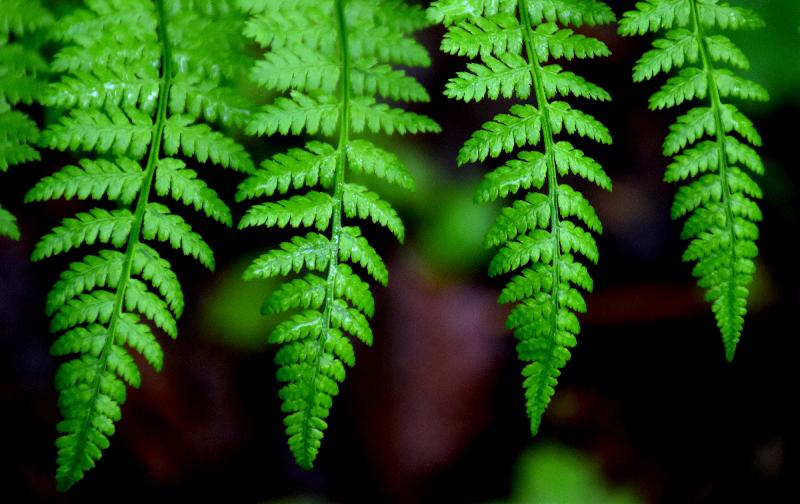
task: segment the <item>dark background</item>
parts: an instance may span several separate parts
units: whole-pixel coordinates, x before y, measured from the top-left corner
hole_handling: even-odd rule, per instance
[[[798,332],[794,323],[800,303],[795,240],[798,230],[797,118],[800,114],[800,1],[764,0],[747,2],[767,18],[767,30],[733,35],[753,61],[747,76],[766,85],[773,97],[768,105],[741,105],[762,133],[767,174],[760,181],[765,192],[758,267],[745,328],[734,363],[727,363],[713,318],[681,257],[680,224],[668,220],[674,188],[660,182],[666,164],[659,147],[677,111],[650,113],[645,105],[656,84],[632,85],[631,67],[648,45],[645,38],[622,40],[610,26],[592,29],[615,53],[609,60],[563,64],[608,89],[615,100],[609,104],[574,102],[606,123],[616,142],[609,147],[578,142],[578,146],[601,162],[614,181],[613,194],[586,188],[604,223],[599,266],[591,268],[595,281],[580,337],[537,438],[530,438],[513,338],[502,328],[506,310],[495,303],[501,284],[484,275],[490,254],[480,242],[497,208],[472,204],[472,192],[487,166],[454,167],[457,149],[478,125],[508,108],[508,103],[462,104],[441,97],[446,82],[466,61],[437,53],[442,30],[434,27],[419,35],[434,54],[434,67],[416,73],[432,93],[433,103],[418,108],[441,123],[444,134],[381,140],[408,163],[419,183],[413,196],[379,189],[402,212],[409,235],[401,248],[384,229],[368,228],[368,235],[387,259],[391,276],[389,289],[376,286],[375,347],[363,348],[336,401],[316,469],[306,473],[295,466],[285,444],[271,349],[264,342],[274,321],[258,315],[261,301],[274,284],[239,280],[246,263],[281,238],[265,230],[234,232],[200,219],[192,220],[217,253],[217,272],[213,274],[176,255],[169,255],[188,297],[176,342],[163,338],[165,369],[158,375],[143,364],[143,386],[130,392],[118,430],[97,468],[65,496],[54,491],[56,399],[51,380],[59,361],[47,355],[51,338],[43,308],[47,290],[66,266],[66,257],[33,264],[27,260],[38,236],[85,204],[72,202],[21,206],[22,195],[41,176],[74,159],[59,153],[46,153],[44,162],[15,168],[1,178],[4,204],[20,217],[22,241],[0,240],[0,429],[6,468],[1,471],[3,502],[224,502],[649,503],[718,502],[799,503],[796,426]],[[204,167],[203,176],[231,202],[238,177]],[[299,141],[244,139],[257,161]],[[609,2],[619,15],[633,2]]]

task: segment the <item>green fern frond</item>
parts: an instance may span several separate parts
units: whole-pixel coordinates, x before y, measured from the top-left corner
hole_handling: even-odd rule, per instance
[[[414,189],[413,178],[398,157],[367,140],[353,137],[360,133],[401,133],[438,132],[439,126],[429,118],[398,108],[396,102],[430,100],[425,88],[398,66],[425,66],[431,61],[424,48],[410,35],[427,24],[424,11],[401,0],[239,0],[240,7],[253,14],[243,32],[266,50],[262,59],[252,68],[251,79],[269,92],[289,93],[264,106],[249,120],[247,131],[257,135],[304,134],[338,137],[338,142],[313,141],[263,162],[260,169],[239,186],[238,201],[293,193],[289,197],[254,205],[239,222],[240,229],[253,226],[314,228],[316,232],[294,237],[256,259],[244,273],[246,279],[301,274],[284,282],[267,298],[262,309],[264,313],[290,312],[289,318],[274,328],[269,341],[282,346],[276,355],[286,429],[290,449],[301,468],[311,468],[317,456],[333,400],[345,375],[345,368],[354,364],[356,356],[348,335],[370,345],[373,337],[368,320],[374,313],[374,298],[362,276],[365,272],[384,285],[389,280],[386,265],[357,227],[343,225],[346,219],[371,221],[387,228],[402,241],[405,232],[402,221],[390,204],[364,186],[346,182],[349,171],[380,178],[407,189]],[[392,100],[393,105],[381,102],[380,98]]]
[[[67,198],[109,200],[115,209],[95,208],[66,219],[36,244],[32,258],[37,260],[99,243],[108,246],[73,262],[54,285],[47,299],[46,312],[52,317],[51,330],[59,335],[52,347],[53,355],[75,357],[60,366],[56,379],[63,422],[59,423],[57,486],[63,492],[81,479],[99,460],[119,420],[127,386],[138,387],[142,378],[129,349],[137,351],[158,370],[163,364],[163,354],[150,325],[174,338],[178,335],[177,319],[185,308],[181,285],[168,262],[145,241],[165,242],[212,269],[215,261],[210,246],[179,216],[154,199],[159,197],[180,202],[223,224],[232,226],[231,210],[189,165],[209,163],[249,173],[255,168],[243,148],[219,129],[219,125],[240,125],[250,118],[250,109],[231,88],[232,79],[243,74],[249,66],[242,56],[244,21],[229,1],[185,0],[117,0],[113,2],[89,1],[57,23],[51,37],[64,43],[54,60],[54,68],[63,74],[45,91],[45,103],[65,110],[64,115],[42,133],[41,145],[58,150],[80,150],[88,157],[41,179],[27,194],[26,202]]]
[[[588,272],[576,255],[596,264],[599,254],[593,235],[602,231],[601,221],[587,198],[558,178],[573,174],[610,191],[612,183],[600,165],[565,140],[556,139],[562,135],[580,136],[604,144],[611,144],[610,132],[599,121],[558,98],[576,97],[602,101],[611,100],[606,91],[573,72],[565,70],[558,61],[606,56],[611,53],[603,42],[568,28],[614,22],[614,13],[601,1],[589,0],[437,0],[429,9],[430,18],[448,27],[440,48],[445,52],[479,59],[449,81],[445,95],[467,102],[510,97],[530,103],[514,103],[507,114],[499,114],[470,136],[457,156],[459,166],[513,153],[517,156],[484,176],[475,193],[476,202],[487,202],[519,194],[519,198],[503,209],[486,234],[486,247],[499,247],[489,266],[489,276],[515,273],[500,296],[500,303],[515,303],[506,325],[515,333],[519,358],[527,363],[523,371],[525,395],[532,434],[536,434],[555,389],[561,368],[566,364],[580,328],[574,313],[586,311],[585,302],[576,287],[589,291],[594,287]]]
[[[23,112],[13,109],[19,105],[30,105],[41,100],[41,95],[45,85],[48,66],[38,51],[38,44],[27,36],[50,25],[53,20],[51,15],[38,0],[29,1],[9,0],[4,2],[0,11],[0,172],[5,172],[12,166],[41,159],[35,147],[39,136],[39,130],[37,124]],[[20,239],[20,233],[15,216],[0,205],[0,236],[16,240]]]
[[[634,81],[648,80],[659,74],[679,70],[650,99],[650,109],[671,108],[690,101],[702,101],[706,106],[696,106],[679,117],[664,141],[663,154],[673,158],[665,173],[664,181],[682,183],[675,197],[671,213],[673,219],[687,217],[682,234],[690,243],[682,259],[695,263],[693,273],[711,305],[721,332],[727,359],[732,360],[742,332],[750,286],[755,270],[757,227],[762,215],[755,200],[761,199],[761,189],[743,169],[759,175],[763,173],[763,163],[753,147],[761,146],[761,139],[751,121],[732,104],[723,102],[724,98],[765,101],[769,98],[766,88],[717,65],[721,62],[740,69],[748,69],[749,63],[743,52],[727,37],[711,32],[716,29],[749,29],[762,27],[764,23],[754,11],[717,0],[649,0],[637,3],[635,9],[624,14],[619,30],[623,36],[668,30],[665,35],[653,42],[653,48],[642,56],[634,70]]]

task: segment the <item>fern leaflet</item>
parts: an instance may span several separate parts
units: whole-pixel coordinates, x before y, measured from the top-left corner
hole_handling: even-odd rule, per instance
[[[62,19],[52,33],[65,44],[56,56],[54,65],[63,75],[46,91],[45,103],[66,109],[65,115],[43,132],[41,144],[52,149],[94,151],[98,154],[43,178],[27,193],[27,202],[66,198],[110,200],[117,209],[94,208],[67,219],[40,240],[33,251],[34,261],[86,246],[103,244],[100,250],[74,263],[61,276],[48,295],[47,312],[52,318],[51,331],[60,334],[50,350],[57,356],[78,355],[60,366],[55,380],[63,421],[59,423],[57,486],[62,492],[77,482],[98,460],[114,432],[128,386],[138,387],[142,378],[128,348],[138,351],[157,371],[162,367],[163,355],[150,324],[174,338],[184,303],[180,284],[167,261],[145,241],[166,242],[213,270],[214,260],[210,247],[181,217],[153,198],[163,197],[191,207],[228,226],[233,225],[229,208],[187,163],[210,163],[249,173],[254,168],[246,152],[215,125],[241,125],[249,115],[247,107],[234,94],[228,82],[247,66],[241,57],[241,21],[228,1],[192,0],[119,0],[85,2],[85,6]]]
[[[241,6],[253,14],[244,33],[266,49],[263,59],[252,68],[251,79],[268,91],[288,92],[257,112],[247,126],[249,132],[257,135],[300,134],[339,136],[336,144],[316,140],[265,161],[259,170],[240,186],[238,200],[291,194],[284,198],[252,206],[239,224],[240,229],[252,226],[314,228],[304,236],[296,236],[255,260],[245,273],[246,280],[303,273],[302,277],[286,281],[264,302],[264,313],[294,312],[271,333],[270,341],[281,346],[276,356],[278,381],[286,383],[280,391],[289,446],[299,466],[310,469],[318,453],[333,399],[345,377],[345,367],[354,365],[354,350],[347,334],[371,345],[372,333],[368,320],[374,312],[374,301],[366,281],[347,262],[360,266],[377,281],[385,285],[389,278],[383,261],[355,225],[345,225],[345,219],[365,219],[384,226],[403,241],[404,226],[391,205],[365,187],[346,182],[348,170],[376,176],[407,189],[413,189],[413,179],[397,157],[355,134],[438,132],[439,126],[429,118],[377,101],[428,101],[428,94],[418,82],[394,65],[424,66],[430,63],[426,51],[410,35],[427,24],[424,11],[398,0],[240,0]]]
[[[29,105],[40,100],[45,81],[43,77],[48,69],[46,62],[38,52],[35,41],[28,37],[31,33],[46,27],[52,23],[52,16],[41,4],[38,0],[27,2],[14,0],[4,2],[0,15],[0,172],[5,172],[11,166],[41,159],[35,147],[39,134],[38,125],[23,112],[14,108],[19,105]],[[0,235],[16,240],[20,238],[20,232],[14,215],[0,205]]]
[[[591,232],[602,232],[600,219],[586,198],[558,178],[572,173],[610,191],[612,183],[600,165],[567,141],[555,139],[561,134],[575,135],[610,145],[610,134],[600,122],[564,101],[569,95],[603,101],[611,99],[603,89],[553,62],[609,55],[607,45],[594,38],[576,33],[568,27],[614,22],[615,16],[603,2],[596,0],[438,0],[428,9],[432,19],[448,26],[441,47],[444,52],[478,59],[448,82],[444,95],[464,102],[513,97],[523,101],[486,123],[468,139],[458,154],[458,165],[479,162],[516,152],[516,157],[486,175],[476,191],[476,200],[484,203],[519,193],[522,197],[503,209],[486,236],[487,247],[500,247],[488,268],[491,276],[515,272],[499,299],[500,303],[517,303],[507,320],[507,327],[515,331],[519,358],[527,364],[524,369],[524,386],[532,434],[536,435],[562,369],[567,361],[580,329],[575,313],[586,310],[583,296],[575,287],[590,291],[593,282],[579,256],[597,263],[598,250]],[[531,145],[539,149],[520,150]]]
[[[711,305],[721,332],[727,359],[732,360],[742,332],[750,286],[755,270],[754,258],[759,254],[755,243],[759,233],[756,224],[763,217],[754,199],[761,198],[761,189],[748,173],[763,174],[763,163],[753,147],[761,146],[761,139],[750,120],[733,105],[722,99],[768,100],[768,93],[762,86],[718,65],[725,63],[744,70],[750,65],[743,52],[726,36],[709,33],[716,28],[749,29],[763,26],[763,21],[754,11],[717,0],[648,0],[637,4],[635,9],[624,14],[619,30],[622,35],[640,35],[650,31],[668,30],[664,37],[653,42],[653,48],[641,57],[634,70],[634,80],[638,82],[679,69],[650,99],[650,109],[672,108],[694,100],[704,100],[706,105],[693,108],[678,118],[663,144],[663,155],[674,158],[665,172],[665,182],[684,183],[676,194],[671,212],[673,219],[687,217],[681,238],[691,240],[683,257],[684,261],[695,263],[693,273]]]

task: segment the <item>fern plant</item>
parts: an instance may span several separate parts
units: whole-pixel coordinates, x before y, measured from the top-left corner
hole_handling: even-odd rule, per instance
[[[50,25],[53,20],[51,14],[36,0],[23,2],[19,0],[8,0],[3,2],[0,12],[0,171],[5,172],[11,166],[41,159],[35,146],[39,133],[38,125],[23,112],[13,108],[20,104],[29,105],[38,100],[45,83],[44,77],[48,66],[33,44],[28,43],[25,37]],[[0,205],[0,236],[4,236],[17,240],[21,236],[15,217]]]
[[[603,2],[595,0],[440,0],[432,4],[429,11],[433,19],[448,26],[441,45],[443,52],[479,59],[449,81],[445,93],[448,97],[466,102],[512,97],[526,102],[512,105],[508,114],[500,114],[473,133],[460,150],[457,161],[460,166],[516,152],[516,157],[486,175],[476,190],[475,201],[485,203],[519,194],[519,198],[503,209],[486,235],[486,247],[500,247],[489,266],[489,276],[515,273],[501,293],[499,303],[516,303],[507,320],[507,327],[515,332],[519,359],[527,363],[523,370],[525,395],[531,430],[535,436],[540,426],[541,417],[551,400],[560,372],[568,360],[580,329],[575,313],[585,311],[586,303],[578,288],[591,291],[594,284],[581,257],[597,263],[598,249],[591,233],[603,230],[599,217],[587,199],[562,179],[572,173],[610,191],[612,182],[600,165],[559,135],[575,135],[604,144],[611,144],[610,133],[600,122],[561,99],[570,96],[604,101],[611,100],[607,92],[559,65],[556,61],[609,56],[607,45],[592,37],[574,32],[570,27],[614,22],[615,15]]]
[[[38,242],[31,257],[37,261],[84,246],[101,245],[101,249],[71,264],[49,292],[45,310],[52,316],[51,331],[60,334],[50,350],[54,356],[76,355],[60,366],[55,379],[63,421],[59,423],[57,485],[60,490],[68,489],[96,464],[115,429],[128,386],[138,387],[141,379],[137,364],[128,349],[137,350],[157,371],[162,367],[163,355],[152,326],[174,338],[184,302],[181,286],[168,261],[146,242],[165,242],[213,270],[215,260],[210,246],[176,213],[155,198],[162,197],[186,205],[225,225],[232,226],[231,210],[191,167],[196,162],[247,172],[254,168],[245,150],[215,126],[243,123],[249,113],[227,82],[248,65],[242,60],[238,16],[228,1],[194,0],[87,0],[84,7],[63,18],[53,30],[53,36],[66,44],[55,57],[52,68],[63,75],[46,92],[46,104],[67,110],[58,122],[45,129],[41,143],[48,148],[88,153],[84,159],[40,180],[25,196],[28,202],[65,198],[109,200],[111,209],[99,206],[66,219]]]
[[[695,263],[693,272],[711,304],[723,341],[727,359],[732,360],[742,331],[750,286],[755,270],[754,258],[759,253],[755,242],[759,233],[756,223],[762,219],[762,214],[755,200],[761,197],[761,190],[748,172],[763,175],[764,167],[758,154],[751,146],[761,146],[761,139],[752,122],[734,105],[722,100],[733,97],[748,100],[768,100],[768,93],[761,85],[741,77],[721,65],[747,70],[749,65],[747,57],[729,38],[713,32],[717,29],[751,29],[763,26],[763,21],[754,11],[717,0],[649,0],[636,4],[636,9],[625,13],[619,27],[621,35],[635,35],[666,30],[664,36],[654,41],[652,49],[643,55],[634,68],[633,77],[636,82],[648,80],[660,74],[678,70],[650,99],[649,106],[654,110],[676,107],[693,100],[703,100],[705,104],[690,109],[678,118],[664,141],[662,154],[673,158],[664,175],[665,182],[681,183],[670,212],[674,220],[686,217],[681,237],[691,241],[683,257],[684,261]]]
[[[413,78],[394,65],[427,66],[430,62],[427,51],[411,37],[413,32],[428,25],[424,11],[399,0],[241,0],[241,6],[253,14],[244,33],[267,50],[251,71],[252,80],[267,91],[288,92],[256,112],[248,125],[249,132],[257,135],[320,134],[331,142],[315,140],[265,161],[256,173],[240,185],[237,200],[266,197],[281,198],[251,207],[238,226],[313,228],[306,234],[295,236],[255,260],[243,275],[247,279],[303,274],[281,284],[264,302],[263,313],[293,312],[270,333],[270,342],[281,346],[276,356],[277,379],[285,384],[280,391],[289,446],[299,466],[309,469],[317,456],[332,403],[345,376],[345,367],[355,364],[354,348],[347,334],[370,346],[373,336],[368,319],[374,315],[374,300],[369,286],[362,278],[365,272],[382,285],[388,283],[387,267],[353,220],[362,219],[385,227],[402,242],[405,234],[403,223],[391,205],[365,186],[347,181],[350,172],[378,177],[409,190],[415,188],[412,176],[397,156],[362,137],[366,133],[419,133],[440,131],[438,125],[429,118],[383,103],[379,100],[422,102],[430,100],[426,90]]]

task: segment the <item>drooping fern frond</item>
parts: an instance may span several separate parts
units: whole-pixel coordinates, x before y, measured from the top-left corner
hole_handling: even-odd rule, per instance
[[[253,14],[244,32],[267,51],[252,69],[252,80],[268,91],[288,92],[262,108],[247,125],[251,133],[263,135],[308,133],[332,137],[331,142],[315,140],[265,161],[259,170],[239,187],[238,200],[266,197],[282,198],[253,206],[240,222],[240,229],[254,226],[312,228],[307,234],[296,236],[255,260],[245,273],[245,279],[302,274],[284,283],[264,302],[263,313],[293,312],[270,334],[270,342],[281,346],[276,356],[278,380],[286,384],[280,391],[289,446],[300,467],[311,468],[319,449],[334,396],[345,377],[345,367],[354,365],[354,350],[348,334],[369,345],[373,337],[368,320],[374,313],[374,300],[367,283],[362,278],[364,271],[384,286],[389,278],[385,264],[352,220],[363,219],[384,226],[402,242],[404,225],[391,205],[364,186],[348,182],[349,172],[375,176],[410,190],[415,186],[407,169],[396,156],[356,134],[437,132],[439,128],[433,120],[378,101],[428,101],[428,94],[417,81],[395,65],[426,66],[430,63],[426,50],[411,37],[413,32],[427,25],[425,12],[400,0],[240,0],[242,7]]]
[[[46,27],[52,23],[52,15],[37,1],[4,0],[0,9],[0,172],[6,172],[11,166],[41,159],[35,147],[39,134],[38,126],[27,114],[14,108],[20,104],[29,105],[40,100],[42,90],[46,82],[44,76],[47,70],[47,64],[39,53],[35,44],[31,43],[27,38],[31,33]],[[0,237],[4,236],[16,240],[21,236],[14,215],[0,205]]]
[[[42,145],[54,149],[95,153],[42,179],[25,196],[29,202],[66,198],[109,200],[111,209],[97,207],[64,220],[38,242],[33,252],[34,261],[95,244],[101,248],[70,265],[51,289],[46,306],[53,332],[59,335],[50,352],[58,356],[77,355],[60,366],[55,379],[63,421],[59,424],[57,485],[60,490],[68,489],[96,464],[115,429],[128,386],[138,387],[142,378],[129,349],[137,350],[157,371],[162,367],[162,353],[153,326],[174,338],[184,302],[180,284],[169,263],[148,242],[165,242],[213,270],[214,256],[208,244],[176,213],[156,198],[171,199],[175,204],[188,206],[225,225],[232,226],[230,209],[191,166],[209,164],[249,173],[254,168],[245,150],[220,130],[219,126],[243,124],[250,114],[230,86],[230,81],[249,66],[242,58],[241,17],[229,2],[204,0],[87,0],[84,7],[63,18],[53,29],[54,37],[65,44],[54,59],[54,69],[63,75],[46,91],[46,104],[66,109],[62,118],[43,132]]]
[[[682,259],[695,263],[693,273],[711,305],[721,332],[727,359],[732,361],[743,327],[750,285],[755,271],[754,259],[759,252],[755,243],[759,233],[756,223],[761,220],[762,214],[755,200],[761,198],[761,190],[749,173],[761,175],[765,169],[759,155],[751,146],[760,147],[761,139],[751,121],[734,105],[723,100],[730,98],[764,101],[769,98],[765,88],[721,66],[748,69],[749,63],[743,52],[726,36],[714,33],[715,29],[751,29],[763,26],[763,21],[754,11],[717,0],[648,0],[636,4],[636,9],[625,13],[618,29],[622,35],[641,35],[650,32],[666,31],[640,59],[634,69],[634,82],[648,80],[662,73],[674,73],[651,98],[649,105],[652,110],[676,107],[700,99],[703,105],[692,108],[678,118],[663,143],[663,155],[673,158],[666,170],[664,181],[682,184],[675,197],[671,213],[673,219],[686,218],[681,238],[691,240]]]
[[[580,329],[575,313],[586,311],[585,301],[578,288],[591,291],[594,284],[580,256],[596,264],[599,252],[591,232],[601,233],[602,227],[596,212],[585,197],[562,180],[571,173],[610,191],[612,183],[600,165],[559,135],[579,136],[605,144],[611,144],[609,132],[600,122],[565,101],[570,96],[606,101],[611,98],[602,88],[563,68],[558,61],[607,56],[610,52],[603,42],[568,28],[614,22],[615,16],[603,2],[595,0],[436,0],[428,10],[433,19],[448,26],[441,47],[444,52],[478,59],[448,82],[445,93],[448,97],[466,102],[510,97],[522,101],[483,125],[466,142],[458,154],[458,165],[480,162],[512,153],[516,156],[485,176],[477,189],[475,201],[483,203],[519,194],[519,198],[503,209],[486,236],[487,247],[500,247],[489,266],[489,276],[515,273],[502,292],[498,302],[516,304],[506,323],[515,333],[519,358],[527,363],[522,374],[532,434],[537,434],[542,416],[553,395],[561,369],[566,365]]]

